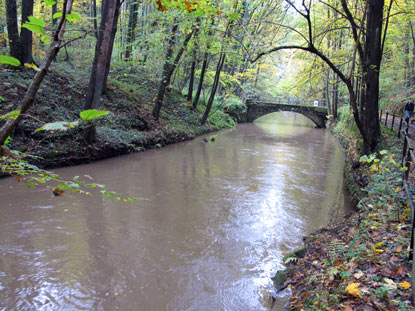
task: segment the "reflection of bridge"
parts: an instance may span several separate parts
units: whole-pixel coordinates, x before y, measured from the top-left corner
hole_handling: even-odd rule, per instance
[[[273,112],[284,111],[289,111],[299,113],[305,116],[311,120],[320,128],[324,128],[327,117],[327,109],[325,100],[301,100],[296,97],[281,96],[279,97],[253,97],[245,99],[245,103],[247,107],[246,118],[246,122],[251,122],[260,117]]]

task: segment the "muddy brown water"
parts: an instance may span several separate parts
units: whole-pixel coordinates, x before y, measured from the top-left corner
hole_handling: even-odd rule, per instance
[[[239,125],[234,129],[216,133],[215,142],[203,143],[201,136],[194,140],[143,153],[115,158],[87,165],[57,170],[62,176],[91,175],[96,182],[103,183],[123,196],[139,196],[152,199],[127,204],[97,196],[91,197],[78,196],[71,199],[53,196],[48,189],[28,189],[9,178],[0,182],[0,310],[141,310],[145,311],[208,310],[264,310],[262,295],[272,290],[270,277],[281,267],[283,255],[302,246],[303,236],[327,224],[331,216],[349,208],[349,202],[344,192],[343,175],[344,154],[332,136],[326,131],[313,128],[298,115],[283,114],[285,121],[276,122],[280,114],[264,117],[261,123]]]

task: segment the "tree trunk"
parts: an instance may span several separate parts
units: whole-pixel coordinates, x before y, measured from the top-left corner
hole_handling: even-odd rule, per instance
[[[22,63],[33,63],[32,50],[32,32],[29,30],[25,28],[21,27],[21,31],[20,38],[21,36],[22,56]],[[33,0],[23,0],[22,3],[22,16],[21,25],[23,25],[27,20],[28,22],[28,17],[33,15]]]
[[[94,36],[95,34],[96,39],[98,39],[98,34],[97,17],[97,5],[96,0],[91,0],[91,13],[93,20]]]
[[[339,82],[340,81],[339,76],[336,75],[335,80],[335,82],[333,86],[334,90],[333,91],[334,95],[333,106],[332,112],[334,119],[337,119],[338,115],[338,100],[339,90],[338,86]]]
[[[190,102],[192,101],[193,95],[193,90],[195,71],[196,65],[196,61],[197,55],[196,57],[196,52],[195,50],[192,59],[190,74],[189,85],[187,96],[187,101]]]
[[[99,34],[97,44],[96,43],[95,55],[92,67],[86,100],[83,109],[99,108],[101,96],[104,89],[105,80],[108,57],[111,53],[112,42],[112,36],[117,8],[119,8],[120,0],[104,0],[103,4],[101,22],[99,30]]]
[[[198,87],[195,97],[193,101],[193,106],[192,104],[193,109],[196,109],[199,101],[203,85],[203,83],[205,75],[207,69],[208,61],[208,54],[206,51],[204,54],[201,72],[200,75]]]
[[[103,94],[107,94],[107,81],[109,73],[112,57],[113,48],[114,44],[115,38],[117,31],[118,20],[120,11],[121,4],[120,0],[117,0],[116,12],[115,12],[112,31],[111,32],[110,44],[109,51],[107,57],[105,72],[103,88]]]
[[[184,51],[194,32],[194,31],[190,32],[185,39],[173,63],[171,63],[171,57],[173,53],[174,43],[178,26],[176,21],[172,29],[172,35],[169,41],[169,44],[167,49],[165,61],[163,67],[162,79],[159,84],[158,91],[154,107],[152,113],[155,119],[158,119],[162,105],[166,89],[170,83],[171,78],[174,71],[177,66]]]
[[[219,83],[220,79],[220,75],[223,67],[226,55],[225,53],[222,53],[220,57],[217,65],[217,69],[215,75],[214,81],[208,102],[203,116],[200,123],[204,124],[208,118],[214,99]]]
[[[255,79],[254,84],[254,88],[257,88],[257,86],[259,78],[260,72],[260,66],[261,62],[259,62],[256,69]],[[234,74],[233,70],[234,72],[234,66],[232,63],[231,74],[232,75]]]
[[[10,56],[14,57],[20,60],[23,65],[22,58],[22,53],[20,40],[18,28],[17,15],[17,7],[16,0],[6,0],[6,19],[8,36],[9,42]]]
[[[411,86],[415,85],[415,35],[414,26],[413,22],[409,21],[409,25],[411,37],[412,45],[411,53],[409,53],[410,57],[409,80],[410,87]]]
[[[134,42],[135,36],[135,29],[137,25],[138,19],[138,4],[137,0],[132,0],[132,4],[130,7],[129,13],[128,30],[126,41],[125,60],[129,60],[131,56],[132,52],[132,43]]]
[[[200,24],[200,20],[198,17],[196,21],[196,26],[194,42],[193,54],[191,66],[190,75],[189,85],[187,97],[187,101],[191,103],[193,96],[193,92],[194,80],[195,72],[197,57],[198,40],[198,36]]]
[[[327,103],[327,109],[328,115],[332,115],[332,104],[330,88],[330,70],[327,70],[326,74],[325,91],[325,96]]]
[[[379,141],[381,134],[379,122],[378,102],[379,96],[379,78],[382,55],[381,43],[382,39],[383,8],[384,4],[384,0],[368,0],[368,8],[366,30],[366,39],[364,51],[363,85],[362,100],[362,108],[361,120],[366,136],[366,142],[364,137],[364,143],[363,150],[365,154],[374,151]]]
[[[23,98],[19,105],[20,115],[15,119],[9,119],[0,129],[0,147],[4,144],[5,140],[9,137],[17,126],[33,103],[37,93],[53,59],[55,58],[61,47],[61,43],[63,39],[64,30],[66,22],[65,17],[71,11],[73,0],[65,0],[63,7],[65,8],[58,26],[54,34],[52,42],[46,55],[38,69]]]

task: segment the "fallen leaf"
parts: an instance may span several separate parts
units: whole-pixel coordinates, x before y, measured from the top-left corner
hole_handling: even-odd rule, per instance
[[[384,285],[384,286],[389,288],[392,289],[396,289],[397,287],[396,283],[392,280],[388,278],[384,278],[384,280],[383,280],[385,284]]]
[[[402,282],[397,284],[398,285],[406,290],[409,290],[407,289],[411,288],[411,284],[409,282],[405,281]]]
[[[353,275],[355,277],[353,278],[359,279],[365,274],[362,272],[358,272]]]
[[[408,268],[404,265],[400,265],[402,266],[395,267],[394,272],[393,270],[393,275],[395,276],[406,277],[406,276],[408,272]]]
[[[57,188],[53,188],[55,189],[52,189],[53,194],[56,196],[62,196],[64,192],[64,190]]]
[[[351,296],[360,298],[361,296],[361,292],[359,288],[358,288],[360,285],[360,283],[352,283],[348,285],[345,290],[345,293],[351,295]]]

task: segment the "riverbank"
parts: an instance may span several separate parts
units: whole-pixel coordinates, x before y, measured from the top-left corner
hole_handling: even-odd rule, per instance
[[[134,152],[138,152],[194,138],[199,135],[234,126],[235,122],[229,116],[218,109],[212,108],[213,113],[204,126],[199,123],[205,107],[200,104],[198,109],[192,109],[191,105],[182,94],[175,90],[170,90],[166,96],[159,120],[155,120],[151,114],[157,83],[146,78],[138,79],[136,74],[131,76],[126,72],[114,72],[110,75],[116,79],[109,79],[107,95],[103,96],[100,109],[109,111],[108,115],[95,120],[96,134],[92,141],[86,134],[87,130],[81,126],[66,130],[44,131],[35,131],[46,123],[60,121],[71,122],[79,120],[79,114],[82,109],[89,77],[86,72],[76,72],[69,67],[61,64],[56,64],[55,68],[48,73],[35,101],[27,116],[14,132],[8,145],[10,149],[18,150],[36,157],[30,161],[43,168],[60,167],[92,162],[97,160]],[[34,74],[34,70],[26,69],[22,71],[1,72],[3,82],[0,82],[0,93],[2,100],[0,115],[15,110]]]
[[[400,142],[394,137],[384,136],[383,151],[377,155],[376,159],[367,158],[360,162],[356,150],[356,141],[344,135],[344,131],[336,131],[347,153],[347,164],[345,170],[346,180],[354,202],[357,202],[357,211],[352,215],[338,219],[324,228],[304,238],[304,243],[307,250],[303,258],[285,260],[289,274],[285,285],[289,284],[292,294],[288,309],[293,310],[366,310],[415,310],[411,302],[411,290],[410,280],[411,266],[407,259],[411,231],[410,210],[407,202],[402,201],[399,177],[402,173],[399,167],[400,151]]]

